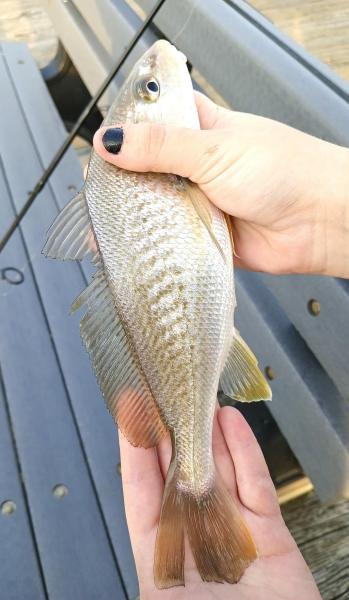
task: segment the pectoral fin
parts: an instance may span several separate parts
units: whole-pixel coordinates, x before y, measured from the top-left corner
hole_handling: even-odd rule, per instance
[[[92,249],[91,244],[94,239],[91,223],[84,194],[81,190],[75,197],[70,200],[64,208],[58,215],[48,231],[47,240],[42,252],[46,256],[52,258],[58,258],[62,260],[82,260]]]
[[[256,358],[246,343],[241,337],[237,330],[235,330],[233,342],[228,355],[220,380],[220,384],[224,394],[235,400],[242,402],[249,402],[263,400],[271,400],[272,394],[271,390],[261,371],[258,367],[258,363]]]
[[[212,216],[210,206],[210,202],[206,196],[197,185],[193,183],[189,180],[183,180],[185,190],[189,197],[195,210],[201,221],[207,230],[213,242],[217,248],[223,259],[226,260],[225,254],[213,230],[212,223]]]

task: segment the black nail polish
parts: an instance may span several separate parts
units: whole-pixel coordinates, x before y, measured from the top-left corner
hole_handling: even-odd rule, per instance
[[[124,139],[124,133],[122,128],[117,127],[113,127],[106,130],[103,135],[102,140],[103,144],[105,148],[109,153],[116,154],[120,152]]]

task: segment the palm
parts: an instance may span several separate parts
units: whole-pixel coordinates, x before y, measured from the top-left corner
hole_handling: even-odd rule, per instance
[[[251,600],[279,599],[319,600],[320,596],[310,572],[282,519],[273,485],[261,451],[248,425],[239,412],[228,407],[220,410],[214,424],[213,443],[215,462],[233,498],[237,502],[257,545],[259,557],[248,569],[237,585],[208,583],[201,582],[188,546],[186,544],[185,588],[173,588],[169,590],[156,590],[153,580],[153,561],[155,541],[165,477],[170,459],[171,451],[169,438],[159,445],[158,450],[133,448],[120,433],[120,444],[122,460],[122,474],[126,512],[141,590],[141,600],[166,598],[170,600],[204,598]]]
[[[317,271],[321,268],[319,256],[318,265],[306,262],[312,260],[312,249],[310,245],[316,238],[322,218],[320,203],[315,206],[312,199],[302,198],[302,206],[298,201],[302,194],[301,189],[315,188],[316,182],[309,181],[311,175],[303,169],[304,155],[299,151],[304,145],[304,134],[281,124],[249,114],[235,113],[220,107],[209,101],[202,94],[196,93],[196,100],[202,129],[212,130],[217,141],[217,131],[221,133],[222,144],[216,143],[207,153],[200,170],[191,176],[199,185],[211,201],[225,212],[234,215],[233,228],[237,265],[254,270],[278,273]],[[309,152],[318,153],[318,139],[308,136]],[[285,172],[284,165],[292,165],[292,175],[280,184],[281,174]],[[273,145],[267,144],[272,134]],[[234,136],[237,129],[240,136]],[[227,151],[227,138],[230,143]]]

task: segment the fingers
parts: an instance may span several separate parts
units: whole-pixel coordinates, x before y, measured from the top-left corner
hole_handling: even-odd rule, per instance
[[[145,172],[155,172],[172,173],[189,178],[196,182],[200,183],[200,174],[204,173],[209,177],[207,170],[216,165],[218,148],[227,143],[227,136],[222,134],[221,130],[197,130],[164,125],[159,123],[144,123],[140,124],[124,124],[123,129],[123,140],[119,154],[112,154],[105,149],[102,139],[107,128],[102,128],[95,133],[94,140],[94,148],[102,158],[123,169]],[[114,132],[108,131],[109,143]],[[116,131],[116,135],[120,138],[120,133]]]
[[[218,420],[218,412],[221,410],[218,408],[214,417],[212,442],[214,459],[216,466],[223,481],[231,496],[236,499],[238,498],[234,466],[228,447],[225,440]]]
[[[222,126],[227,127],[227,119],[231,118],[232,113],[231,111],[220,106],[215,103],[205,95],[198,91],[194,91],[194,95],[199,117],[201,129],[211,129]]]
[[[157,524],[159,518],[164,484],[155,448],[146,449],[133,447],[119,431],[119,437],[121,460],[121,471],[126,515],[132,543],[134,547],[135,540],[139,543]]]
[[[260,447],[251,429],[245,419],[237,409],[229,407],[224,407],[219,411],[218,418],[224,437],[234,462],[238,492],[240,500],[244,506],[258,515],[272,516],[280,513],[276,492]]]
[[[172,453],[172,446],[170,436],[169,434],[162,438],[157,447],[157,453],[160,467],[163,478],[165,480],[171,459]]]

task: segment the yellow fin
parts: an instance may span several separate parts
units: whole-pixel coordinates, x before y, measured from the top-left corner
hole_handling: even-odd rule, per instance
[[[251,535],[235,503],[217,473],[211,487],[202,496],[183,490],[177,478],[178,474],[172,463],[167,476],[156,542],[154,562],[154,579],[157,589],[164,589],[185,584],[184,577],[184,536],[186,531],[188,540],[197,568],[202,580],[208,582],[222,582],[237,583],[247,568],[257,557],[257,551]]]
[[[198,186],[189,180],[183,180],[184,188],[190,199],[197,214],[207,230],[213,242],[217,248],[221,255],[224,260],[226,260],[225,254],[219,242],[216,237],[212,227],[212,216],[210,206],[210,202],[206,196]]]
[[[263,400],[271,400],[272,394],[271,390],[264,376],[258,367],[258,363],[256,358],[246,343],[241,337],[237,330],[235,330],[233,342],[228,355],[220,380],[221,387],[225,395],[235,400],[242,402],[249,402]]]

